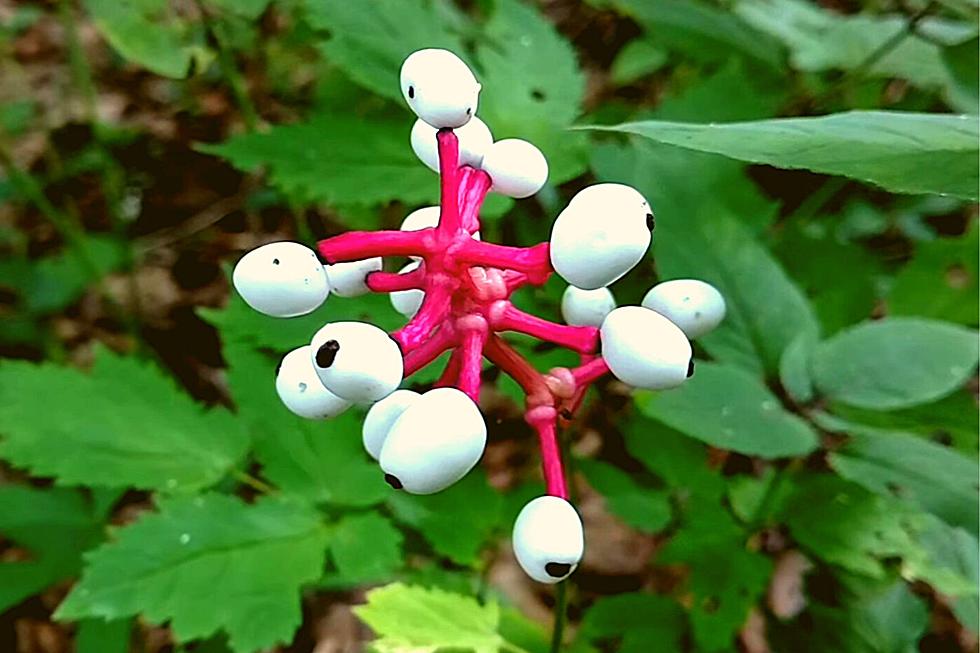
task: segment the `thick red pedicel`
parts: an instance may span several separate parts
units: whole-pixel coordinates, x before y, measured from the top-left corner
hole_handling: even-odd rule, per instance
[[[426,295],[416,315],[403,327],[391,334],[403,351],[406,378],[426,366],[447,351],[452,351],[448,364],[435,385],[457,387],[478,403],[483,357],[488,359],[517,381],[526,394],[526,420],[537,433],[548,494],[569,498],[557,437],[558,419],[568,420],[581,401],[589,385],[609,370],[599,354],[598,329],[554,323],[519,310],[509,302],[513,292],[526,285],[541,285],[552,275],[548,242],[529,247],[511,247],[478,241],[471,236],[480,228],[479,210],[493,182],[484,171],[458,165],[459,142],[451,129],[441,129],[437,134],[440,169],[440,221],[435,228],[412,231],[350,232],[318,242],[319,254],[330,263],[365,259],[380,256],[415,256],[423,259],[418,269],[402,274],[374,271],[365,280],[370,290],[383,293],[420,288]],[[562,346],[581,354],[581,367],[542,374],[497,334],[506,331],[518,332]]]

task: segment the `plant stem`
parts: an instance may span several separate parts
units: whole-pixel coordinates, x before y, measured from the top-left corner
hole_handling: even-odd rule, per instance
[[[234,59],[234,54],[227,45],[227,36],[221,23],[213,19],[201,0],[195,0],[206,30],[211,34],[217,47],[219,64],[242,114],[247,131],[254,132],[258,127],[260,120],[258,112],[248,93],[246,82]]]
[[[567,581],[563,581],[556,586],[556,595],[555,618],[552,634],[550,653],[559,653],[562,647],[563,641],[564,628],[566,620],[567,600]]]
[[[85,55],[81,48],[73,7],[70,0],[60,0],[58,7],[60,20],[65,33],[68,47],[69,62],[74,82],[82,92],[86,121],[94,125],[97,121],[96,94],[91,68]]]
[[[263,494],[274,494],[276,489],[263,481],[248,473],[240,470],[234,470],[233,474],[234,478],[243,484],[248,486]]]

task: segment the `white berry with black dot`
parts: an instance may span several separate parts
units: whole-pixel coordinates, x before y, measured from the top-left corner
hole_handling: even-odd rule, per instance
[[[463,126],[453,130],[458,140],[459,155],[458,162],[460,166],[466,165],[476,168],[481,166],[486,152],[493,143],[493,136],[486,124],[475,115],[468,123]],[[410,136],[411,146],[416,155],[427,167],[436,172],[440,172],[437,136],[438,130],[433,127],[423,120],[419,119],[414,123]]]
[[[369,289],[366,284],[366,277],[372,272],[382,270],[383,262],[380,256],[367,259],[337,263],[325,266],[326,273],[332,292],[338,296],[347,298],[356,297],[368,293]]]
[[[724,298],[715,287],[703,281],[692,279],[678,279],[663,282],[656,285],[648,291],[642,301],[642,305],[667,317],[683,331],[689,339],[695,339],[709,332],[718,326],[726,315],[726,306]]]
[[[576,194],[554,223],[550,244],[551,261],[556,272],[570,284],[585,290],[593,290],[613,283],[632,269],[645,255],[651,243],[654,220],[649,203],[637,190],[622,184],[604,183],[588,187]]]
[[[512,535],[512,546],[521,568],[534,580],[548,584],[558,583],[568,577],[578,566],[584,553],[584,528],[580,517],[574,507],[566,500],[553,496],[541,496],[527,503],[516,518]]]
[[[269,316],[286,318],[307,314],[321,306],[328,296],[331,288],[321,263],[314,251],[296,242],[276,242],[259,247],[249,252],[239,260],[234,269],[232,278],[235,289],[247,304],[255,310]]]
[[[398,388],[403,376],[403,358],[399,347],[387,333],[375,326],[364,322],[346,321],[325,324],[314,336],[309,349],[315,370],[324,386],[338,396],[356,403],[368,403],[380,400]]]
[[[616,301],[611,291],[605,287],[592,290],[585,290],[569,285],[563,293],[561,304],[561,313],[566,323],[570,325],[599,327],[607,315],[616,308]]]
[[[431,494],[447,488],[465,476],[477,463],[482,456],[486,443],[486,423],[478,407],[469,396],[455,388],[436,388],[426,392],[409,406],[392,425],[384,442],[379,460],[387,482],[395,489],[402,489],[413,494]]]
[[[468,123],[477,112],[479,95],[481,87],[469,67],[456,55],[448,50],[431,48],[414,52],[404,60],[400,73],[400,84],[403,95],[410,108],[418,117],[434,128],[458,128]]]
[[[492,191],[517,199],[529,197],[538,192],[546,183],[549,171],[547,161],[542,152],[531,143],[518,139],[506,139],[495,142],[486,152],[481,167],[492,179]]]
[[[409,406],[413,405],[421,396],[419,393],[405,389],[399,389],[372,405],[367,414],[362,426],[362,439],[364,447],[372,458],[379,459],[383,445],[393,424]]]
[[[394,291],[389,294],[390,301],[395,310],[401,314],[409,318],[413,317],[418,311],[422,304],[425,294],[422,290],[416,289],[408,289],[410,290]],[[405,274],[416,270],[422,263],[415,261],[407,265],[400,270],[400,273]]]
[[[309,346],[303,346],[290,352],[282,359],[276,372],[275,387],[278,395],[285,406],[296,415],[308,419],[329,419],[342,413],[351,406],[351,402],[337,396],[324,387],[313,365]]]
[[[682,384],[693,372],[692,348],[689,341],[682,330],[667,318],[656,312],[640,306],[628,306],[615,309],[606,317],[600,329],[601,353],[612,374],[622,382],[639,388],[655,390],[671,388]]]

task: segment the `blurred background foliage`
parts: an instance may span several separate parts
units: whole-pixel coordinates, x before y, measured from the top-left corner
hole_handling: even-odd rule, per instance
[[[562,645],[567,651],[809,653],[898,653],[978,650],[977,322],[977,2],[973,0],[396,0],[10,0],[0,3],[0,601],[0,650],[7,652],[249,651],[548,651],[554,622],[566,620]],[[517,385],[488,370],[483,404],[492,430],[483,466],[449,491],[426,498],[391,493],[360,447],[358,410],[326,423],[302,422],[280,406],[272,387],[277,360],[327,320],[359,318],[393,329],[401,321],[384,296],[332,300],[312,316],[282,322],[250,312],[229,290],[228,268],[245,250],[281,238],[308,242],[349,229],[393,228],[412,209],[437,199],[436,177],[414,158],[407,139],[412,120],[396,88],[399,63],[414,48],[449,47],[470,62],[484,86],[479,113],[497,136],[529,138],[550,158],[550,184],[531,201],[491,197],[484,213],[484,239],[526,246],[548,238],[551,221],[574,191],[597,179],[632,183],[649,197],[658,217],[652,257],[614,287],[620,304],[637,303],[654,280],[694,276],[718,285],[729,304],[724,326],[699,343],[697,374],[681,389],[652,395],[603,382],[565,436],[588,541],[586,558],[562,595],[524,579],[509,550],[509,529],[521,505],[542,490],[533,438],[523,423]],[[555,319],[563,284],[557,279],[516,299],[522,307]],[[553,348],[516,341],[540,369],[573,362]],[[777,120],[830,114],[826,120]]]

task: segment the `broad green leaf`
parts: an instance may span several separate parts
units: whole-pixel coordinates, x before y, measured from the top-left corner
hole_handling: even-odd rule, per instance
[[[936,400],[954,391],[972,375],[978,357],[978,339],[975,331],[946,323],[914,318],[890,318],[875,322],[867,322],[842,332],[816,347],[811,364],[814,382],[819,391],[830,399],[854,406],[882,410],[903,408]]]
[[[817,434],[805,421],[782,408],[780,403],[757,378],[739,369],[712,363],[698,362],[694,376],[678,388],[658,393],[638,392],[637,404],[643,413],[685,434],[717,447],[745,454],[773,458],[804,455],[818,446]]]
[[[664,529],[671,520],[671,507],[667,491],[640,486],[628,473],[608,463],[589,459],[582,459],[577,462],[576,466],[585,476],[591,486],[602,495],[609,510],[631,526],[642,532],[655,533]]]
[[[980,76],[980,68],[976,55],[980,47],[980,37],[974,37],[954,45],[949,45],[943,48],[942,55],[943,62],[951,79],[951,83],[948,94],[951,105],[957,110],[967,113],[977,114],[980,110],[980,84],[978,80]]]
[[[334,204],[375,205],[397,199],[409,204],[434,203],[438,198],[438,178],[417,159],[409,143],[411,120],[367,119],[352,115],[334,114],[318,114],[305,123],[275,126],[265,133],[241,134],[219,144],[198,145],[200,150],[227,159],[237,168],[250,172],[265,166],[272,184],[286,194],[310,202],[321,201]]]
[[[818,117],[788,118],[736,123],[706,125],[659,121],[636,122],[607,127],[594,125],[583,128],[637,134],[658,142],[700,151],[721,154],[735,159],[784,168],[802,168],[821,173],[850,177],[901,193],[935,193],[973,200],[978,199],[978,164],[980,131],[975,116],[876,111],[852,111]]]
[[[781,385],[794,400],[800,402],[809,402],[814,396],[813,385],[809,369],[809,363],[812,351],[816,343],[813,335],[802,333],[793,340],[784,351],[779,363],[779,376]]]
[[[493,13],[481,31],[480,46],[477,51],[480,81],[483,86],[478,114],[487,123],[497,140],[514,137],[528,140],[542,150],[549,163],[549,181],[553,184],[561,183],[579,175],[585,169],[587,160],[586,137],[566,130],[579,115],[585,87],[585,77],[579,69],[574,48],[533,6],[516,0],[495,0]]]
[[[113,621],[107,621],[100,619],[87,619],[79,622],[75,641],[76,653],[128,653],[130,649],[130,639],[133,627],[132,619],[125,619]]]
[[[0,613],[53,584],[74,574],[81,568],[81,552],[101,540],[101,525],[79,492],[61,488],[42,490],[16,485],[0,486],[0,537],[23,546],[32,556],[26,561],[0,563]]]
[[[976,254],[980,246],[980,228],[974,219],[965,235],[955,238],[940,238],[916,243],[914,257],[898,273],[887,297],[889,312],[894,315],[915,315],[951,321],[967,325],[976,325],[978,321],[980,286],[978,282],[980,271]]]
[[[773,503],[772,499],[781,483],[775,469],[770,467],[759,477],[744,475],[733,476],[727,479],[728,489],[727,495],[728,501],[733,513],[744,523],[749,524],[761,523],[767,519]]]
[[[290,640],[301,620],[300,587],[320,577],[328,534],[317,513],[304,505],[269,497],[251,505],[226,495],[210,494],[161,501],[158,512],[145,515],[138,522],[117,531],[115,540],[86,555],[87,564],[81,580],[60,606],[55,616],[60,619],[94,618],[117,619],[140,614],[153,624],[167,622],[180,642],[207,637],[221,629],[229,635],[230,647],[238,653],[248,653]]]
[[[927,554],[927,563],[940,571],[952,576],[952,586],[944,586],[932,579],[936,589],[953,598],[952,606],[954,612],[961,623],[976,633],[980,630],[980,602],[978,596],[980,585],[980,546],[975,531],[972,533],[960,528],[953,528],[937,520],[931,520],[919,539]]]
[[[643,38],[638,38],[631,41],[619,52],[610,68],[610,77],[615,84],[626,85],[661,69],[667,64],[668,55],[654,40]]]
[[[84,0],[84,4],[94,23],[113,47],[125,58],[131,60],[157,74],[174,78],[182,78],[187,76],[194,53],[194,44],[188,36],[189,26],[178,22],[173,15],[169,3],[165,0]]]
[[[980,528],[977,479],[980,475],[980,470],[975,461],[957,452],[914,435],[885,432],[853,425],[840,424],[849,428],[850,438],[846,445],[830,454],[829,463],[838,474],[874,492],[908,501],[941,518],[954,527],[958,526],[975,533]]]
[[[341,575],[356,582],[375,581],[390,578],[404,562],[402,548],[403,536],[388,519],[377,513],[369,512],[344,516],[332,529],[330,543],[331,556]]]
[[[100,349],[90,375],[68,367],[8,361],[0,365],[0,457],[42,476],[54,476],[61,484],[79,484],[106,487],[131,487],[172,491],[197,489],[216,483],[240,461],[249,443],[240,422],[224,409],[205,410],[176,386],[175,382],[153,366],[132,357],[122,357]]]
[[[662,653],[678,653],[682,650],[681,642],[686,626],[683,611],[678,603],[666,597],[653,594],[635,592],[601,597],[590,606],[583,617],[578,636],[591,641],[598,641],[619,638],[621,642],[618,651],[628,651],[638,653],[649,650],[649,642],[657,640],[657,650]]]
[[[355,608],[355,612],[379,637],[372,644],[380,653],[394,653],[400,651],[419,653],[431,653],[444,648],[469,650],[475,653],[496,653],[505,642],[498,633],[499,607],[493,602],[482,605],[472,598],[435,589],[428,589],[396,583],[367,592],[367,604]]]
[[[436,552],[461,565],[474,566],[479,562],[481,550],[491,536],[500,526],[503,503],[502,496],[488,485],[485,473],[476,468],[454,486],[433,495],[411,495],[404,493],[391,493],[388,503],[396,519],[418,531],[431,545]]]

